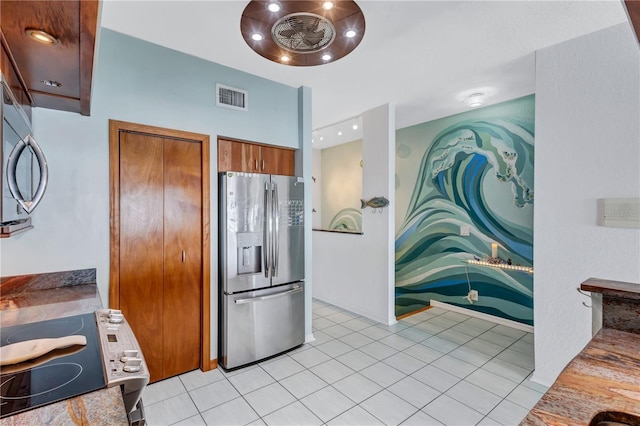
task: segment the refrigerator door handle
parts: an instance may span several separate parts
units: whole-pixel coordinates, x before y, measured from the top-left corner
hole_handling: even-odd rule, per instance
[[[264,200],[264,212],[265,222],[263,229],[263,254],[265,277],[268,278],[270,277],[270,243],[271,245],[270,236],[271,233],[270,228],[270,205],[269,201],[270,195],[270,182],[265,183]]]
[[[276,183],[274,183],[273,204],[274,217],[275,225],[275,231],[273,241],[274,252],[273,271],[273,276],[278,276],[279,256],[280,218],[279,203],[278,188]]]
[[[240,299],[235,299],[235,304],[245,304],[277,298],[301,292],[303,290],[301,286],[296,285],[294,288],[286,291],[268,295],[250,298]]]

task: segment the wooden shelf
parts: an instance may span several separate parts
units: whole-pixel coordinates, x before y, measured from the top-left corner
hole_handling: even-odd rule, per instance
[[[16,235],[26,231],[34,228],[34,226],[32,225],[12,232],[6,233],[0,233],[0,238],[8,238]]]
[[[534,271],[532,267],[515,265],[511,265],[499,263],[492,263],[485,261],[471,260],[466,261],[470,264],[481,266],[494,267],[507,270],[511,270],[515,271],[526,272],[532,274]]]

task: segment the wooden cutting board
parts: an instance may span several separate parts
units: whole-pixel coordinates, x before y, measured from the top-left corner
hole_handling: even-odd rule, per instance
[[[15,343],[0,347],[0,366],[15,364],[28,360],[36,358],[54,350],[67,347],[74,345],[87,345],[86,337],[82,335],[72,335],[58,338],[51,338],[37,339],[20,342]]]

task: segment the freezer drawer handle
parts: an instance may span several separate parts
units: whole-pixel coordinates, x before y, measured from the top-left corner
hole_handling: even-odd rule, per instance
[[[235,300],[235,304],[245,304],[250,303],[277,298],[301,292],[303,288],[299,286],[294,287],[296,288],[282,292],[264,296],[244,299],[239,299]]]

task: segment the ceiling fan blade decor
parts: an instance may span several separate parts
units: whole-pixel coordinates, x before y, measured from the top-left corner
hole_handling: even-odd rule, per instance
[[[273,1],[253,1],[249,2],[244,10],[241,21],[241,31],[244,39],[251,49],[269,60],[283,64],[297,66],[308,66],[319,65],[335,61],[347,55],[357,47],[364,36],[365,26],[364,16],[359,6],[353,0],[337,0],[332,2],[304,0],[277,1],[280,8],[274,12],[268,7]],[[326,3],[331,3],[331,7],[327,7]]]

